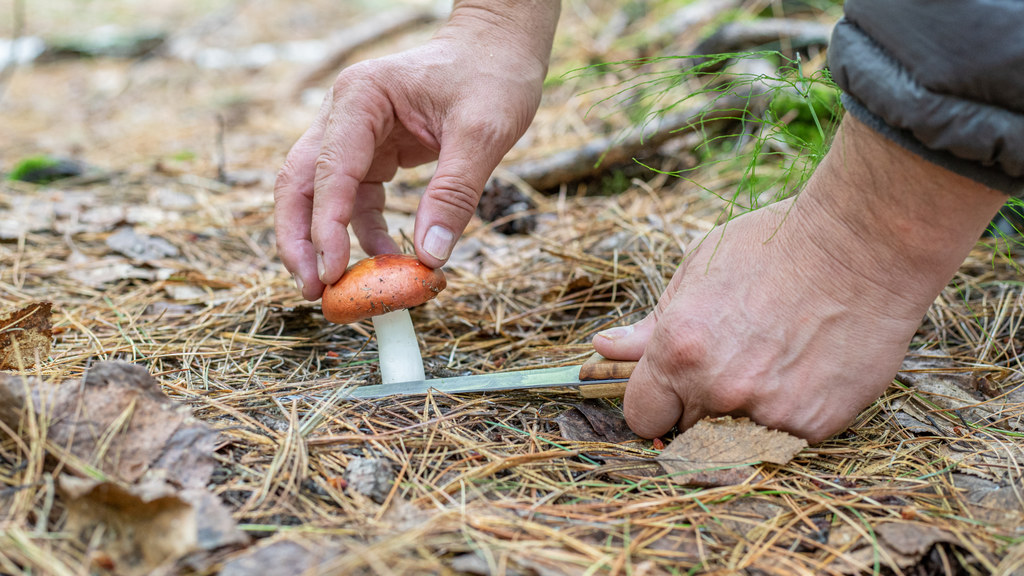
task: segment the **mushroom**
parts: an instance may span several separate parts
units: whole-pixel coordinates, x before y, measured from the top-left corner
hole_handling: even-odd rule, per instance
[[[425,376],[422,358],[408,308],[419,305],[433,298],[446,287],[446,279],[441,269],[432,269],[421,263],[414,255],[396,254],[383,254],[361,260],[350,266],[336,283],[326,288],[322,298],[322,312],[328,321],[346,325],[372,316],[377,341],[381,375],[383,383],[423,380]]]

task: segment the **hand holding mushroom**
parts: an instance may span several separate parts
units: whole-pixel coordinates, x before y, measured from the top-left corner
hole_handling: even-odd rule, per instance
[[[306,299],[317,300],[325,287],[339,280],[350,259],[349,225],[368,255],[397,252],[382,215],[385,204],[384,183],[392,178],[398,169],[438,160],[437,168],[419,204],[413,239],[419,261],[434,269],[445,264],[456,241],[472,217],[484,185],[497,164],[528,127],[538,106],[559,10],[559,0],[524,2],[458,0],[446,25],[426,45],[397,55],[355,64],[342,71],[324,101],[315,121],[289,152],[275,186],[275,227],[279,255]]]

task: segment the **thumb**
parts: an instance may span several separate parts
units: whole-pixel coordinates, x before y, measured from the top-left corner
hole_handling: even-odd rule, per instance
[[[657,322],[655,314],[651,314],[635,324],[611,328],[598,333],[594,337],[592,342],[596,351],[606,358],[613,360],[638,361],[644,353],[648,342],[654,333]]]
[[[511,145],[495,144],[477,145],[472,149],[467,148],[471,143],[489,140],[473,134],[459,134],[448,147],[443,144],[438,157],[438,166],[420,202],[416,217],[414,243],[417,255],[421,262],[433,268],[441,267],[448,259],[457,240],[473,216],[485,185],[491,174]]]
[[[654,334],[659,318],[668,307],[681,286],[684,278],[688,260],[684,260],[678,267],[652,312],[642,320],[632,325],[611,328],[596,334],[592,343],[596,351],[606,358],[614,360],[637,361],[643,356],[649,341]]]

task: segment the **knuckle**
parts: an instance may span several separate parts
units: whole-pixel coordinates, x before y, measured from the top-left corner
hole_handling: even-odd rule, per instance
[[[283,166],[277,173],[274,186],[274,199],[275,203],[279,202],[295,193],[296,191],[301,190],[300,179],[296,177],[296,172],[292,164],[286,160]]]
[[[353,190],[359,185],[359,179],[349,173],[347,167],[341,163],[341,155],[339,151],[333,148],[324,148],[316,158],[313,182],[313,188],[317,193],[324,192],[330,194],[347,187]]]
[[[333,167],[337,165],[341,159],[341,153],[333,147],[326,147],[321,149],[315,161],[315,168],[317,173],[330,171]]]
[[[332,84],[333,92],[330,96],[336,101],[344,95],[347,91],[361,86],[372,81],[375,75],[373,71],[375,63],[371,60],[358,62],[345,67],[337,76]]]
[[[483,116],[465,120],[460,132],[473,139],[474,147],[486,149],[492,148],[505,151],[510,149],[518,135],[516,130],[501,119],[489,116]]]
[[[454,214],[465,217],[471,216],[475,211],[480,195],[471,182],[458,175],[436,176],[430,195],[435,202]]]

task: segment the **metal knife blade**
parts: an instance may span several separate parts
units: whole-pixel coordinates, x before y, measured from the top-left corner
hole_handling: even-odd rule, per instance
[[[558,367],[429,379],[425,380],[364,386],[352,389],[344,397],[354,399],[371,399],[389,396],[421,395],[433,390],[449,394],[540,388],[575,387],[586,397],[621,397],[635,362],[612,362],[596,356],[584,364]]]

